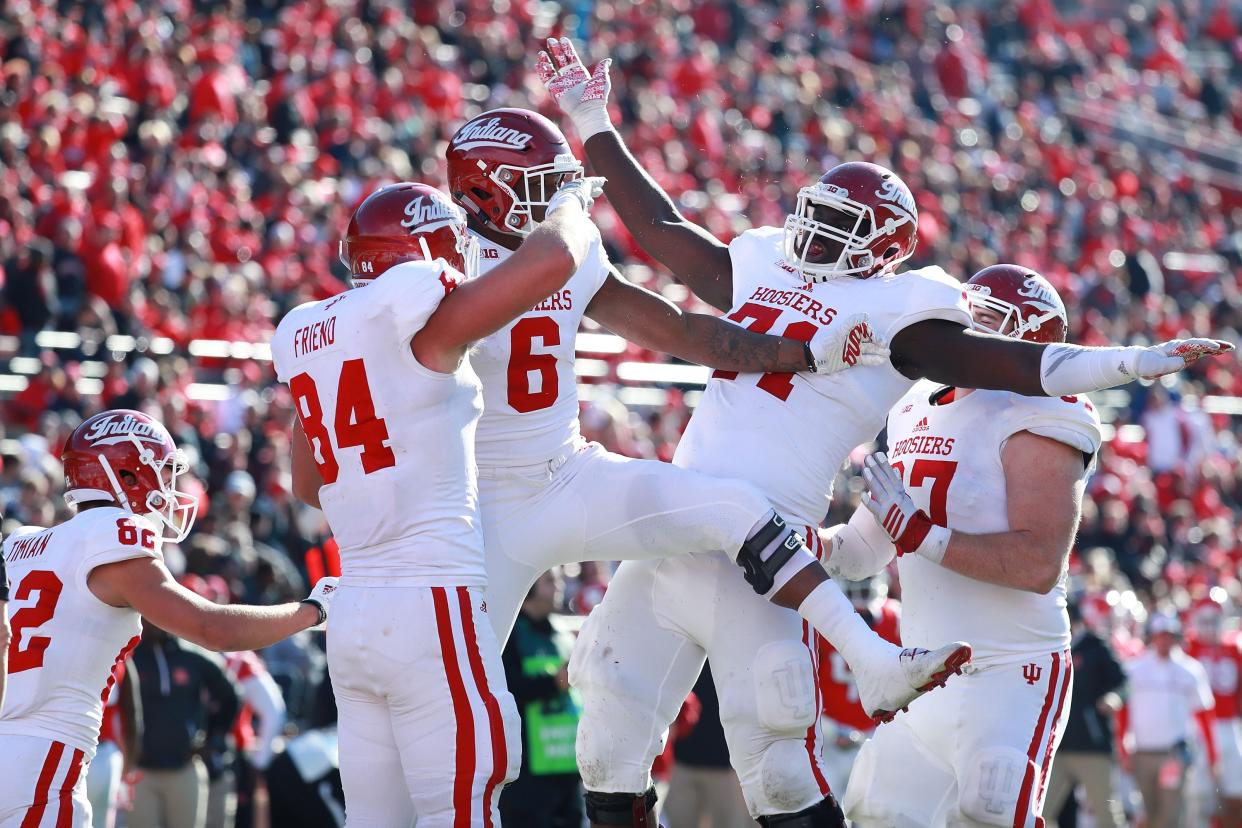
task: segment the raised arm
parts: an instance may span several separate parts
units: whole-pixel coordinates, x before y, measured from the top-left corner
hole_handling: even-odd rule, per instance
[[[484,274],[460,284],[450,291],[412,341],[412,349],[419,362],[430,369],[447,373],[455,370],[470,345],[498,330],[564,285],[584,261],[595,233],[587,215],[599,179],[588,179],[564,185],[549,205],[546,219],[532,232],[513,255]]]
[[[88,586],[94,595],[111,606],[132,608],[163,630],[212,650],[225,651],[261,649],[318,624],[326,614],[336,582],[336,578],[322,578],[306,601],[271,606],[218,605],[206,600],[178,584],[161,561],[153,558],[141,557],[97,566],[88,577]]]
[[[732,266],[727,245],[681,215],[667,194],[638,164],[610,122],[606,104],[610,90],[609,60],[603,60],[589,76],[569,38],[548,40],[548,52],[540,52],[537,61],[539,76],[561,109],[575,125],[595,172],[609,180],[604,191],[625,225],[643,249],[707,303],[726,311],[732,306]]]
[[[630,282],[610,267],[608,277],[589,305],[587,315],[613,332],[644,348],[670,354],[684,360],[723,370],[746,372],[792,372],[809,371],[828,373],[856,364],[877,364],[887,358],[887,348],[869,341],[852,342],[856,348],[851,358],[848,353],[854,326],[850,320],[824,330],[809,342],[790,338],[755,333],[714,315],[684,312],[664,297]],[[859,322],[866,327],[865,316]]]
[[[1209,339],[1175,340],[1148,347],[1087,347],[1064,344],[1041,344],[976,332],[948,320],[926,320],[909,325],[892,337],[892,365],[906,377],[928,379],[965,388],[1007,390],[1029,396],[1058,396],[1079,394],[1123,385],[1138,379],[1152,379],[1181,370],[1204,357],[1222,354],[1234,350],[1230,343]]]

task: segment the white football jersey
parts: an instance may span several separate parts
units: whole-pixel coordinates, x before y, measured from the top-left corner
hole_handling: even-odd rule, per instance
[[[1101,443],[1100,419],[1087,397],[1027,397],[1004,391],[976,390],[958,399],[952,394],[933,404],[929,399],[942,387],[923,380],[895,406],[889,420],[889,460],[901,473],[911,497],[937,524],[972,534],[1008,532],[1006,481],[1000,453],[1009,437],[1025,430],[1069,445],[1084,453],[1084,478]],[[916,555],[904,555],[897,560],[903,589],[903,639],[910,643],[970,640],[976,659],[1060,650],[1070,646],[1065,577],[1046,595],[989,584],[966,577]]]
[[[87,587],[89,572],[101,565],[142,557],[159,558],[159,531],[149,520],[110,505],[86,509],[60,525],[50,528],[25,526],[4,540],[3,549],[12,595],[7,609],[14,637],[9,652],[8,687],[0,719],[0,735],[26,735],[56,740],[94,756],[105,703],[114,681],[112,670],[138,642],[142,629],[140,615],[132,609],[113,607],[100,601]]]
[[[608,276],[608,260],[597,232],[586,260],[564,287],[497,332],[481,341],[471,352],[471,361],[483,385],[484,410],[476,433],[476,457],[480,466],[528,466],[548,460],[579,438],[579,408],[576,376],[574,368],[576,335],[588,305]],[[473,233],[480,246],[480,267],[484,273],[511,256],[513,252]]]
[[[277,376],[289,386],[325,484],[319,492],[322,507],[340,548],[343,576],[383,577],[418,586],[485,585],[474,454],[475,427],[482,405],[478,380],[467,359],[454,374],[437,373],[419,364],[411,349],[411,340],[462,276],[439,260],[433,263],[417,261],[396,265],[369,283],[329,299],[297,307],[280,322],[271,344]]]
[[[827,513],[834,477],[853,448],[877,437],[891,406],[914,384],[886,362],[882,365],[854,367],[836,374],[714,372],[676,452],[674,463],[709,474],[744,479],[757,486],[790,523],[818,525]],[[809,340],[819,329],[842,324],[854,314],[868,313],[873,331],[889,340],[908,325],[933,318],[970,325],[962,285],[937,267],[862,280],[847,277],[809,284],[783,259],[783,229],[771,227],[747,231],[729,244],[733,270],[733,307],[728,319],[757,332]]]

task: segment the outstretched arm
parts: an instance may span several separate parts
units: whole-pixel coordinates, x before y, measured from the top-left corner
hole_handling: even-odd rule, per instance
[[[880,364],[888,358],[887,347],[865,338],[870,330],[864,314],[820,332],[809,341],[756,333],[714,315],[684,312],[662,296],[630,282],[612,268],[586,311],[590,317],[615,333],[643,347],[717,369],[746,372],[802,372],[832,373],[857,364],[869,365]]]
[[[662,264],[704,301],[725,311],[732,305],[732,266],[727,246],[701,227],[687,220],[655,181],[641,168],[609,121],[607,102],[610,86],[608,71],[610,60],[602,61],[589,76],[570,40],[548,39],[548,52],[540,52],[537,63],[539,76],[560,108],[573,120],[595,172],[609,180],[603,191],[629,231],[646,252]]]
[[[891,346],[893,366],[906,377],[928,379],[965,388],[1007,390],[1029,396],[1058,396],[1079,394],[1125,384],[1138,379],[1152,379],[1181,370],[1204,356],[1214,356],[1234,350],[1232,344],[1210,339],[1175,340],[1148,347],[1137,346],[1096,348],[1064,344],[1041,344],[976,332],[948,320],[925,320],[910,325],[893,336]]]
[[[411,346],[420,363],[433,370],[448,373],[456,369],[469,346],[503,327],[565,284],[583,263],[595,234],[587,214],[598,178],[564,184],[549,204],[547,216],[513,255],[484,274],[456,286],[442,301],[423,327],[413,338]]]

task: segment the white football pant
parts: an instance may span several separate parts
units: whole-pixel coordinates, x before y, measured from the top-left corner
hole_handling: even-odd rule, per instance
[[[86,772],[89,761],[83,751],[49,739],[30,736],[5,735],[0,738],[0,828],[88,828],[91,824],[91,810],[86,794]]]
[[[936,826],[1043,826],[1042,808],[1054,755],[1062,737],[1072,690],[1072,664],[1068,650],[974,665],[943,688],[917,699],[890,724],[880,725],[859,752],[842,804],[848,818],[858,826],[897,828]]]
[[[514,701],[507,689],[497,641],[481,609],[481,588],[389,586],[380,578],[344,579],[334,599],[328,635],[328,664],[338,707],[340,768],[349,828],[405,828],[417,822],[418,828],[492,828],[499,825],[498,801],[502,786],[516,777],[520,766],[521,727]]]
[[[662,462],[629,458],[607,452],[599,444],[591,443],[568,449],[550,462],[520,467],[479,467],[480,510],[483,522],[488,579],[487,612],[498,640],[505,641],[532,585],[542,573],[557,565],[587,561],[664,558],[708,551],[724,551],[734,558],[757,523],[772,511],[771,505],[753,486],[741,481],[713,477]],[[748,590],[739,567],[731,563],[733,577]]]

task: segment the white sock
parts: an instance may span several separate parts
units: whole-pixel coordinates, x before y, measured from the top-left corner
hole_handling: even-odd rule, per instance
[[[865,622],[835,582],[830,580],[822,583],[811,592],[798,608],[799,614],[833,645],[851,665],[864,663],[887,650],[899,649],[875,633]]]

